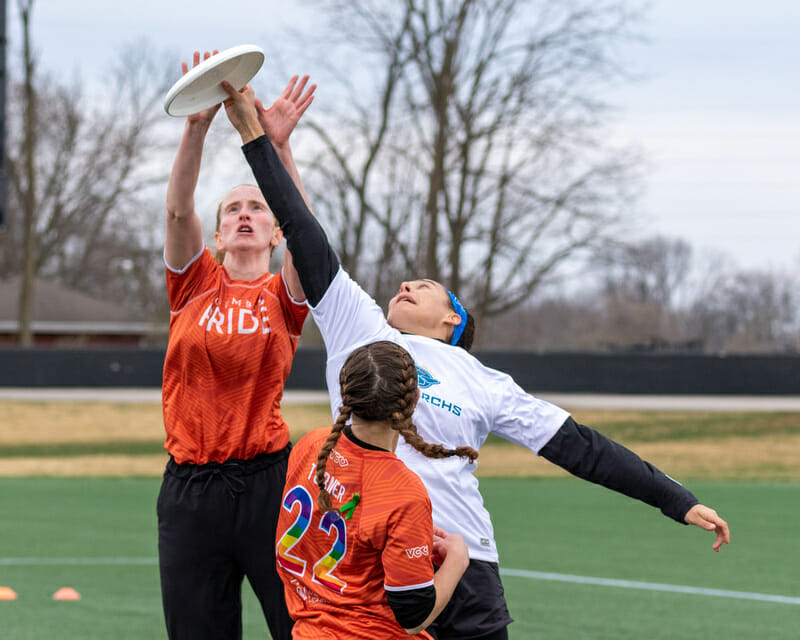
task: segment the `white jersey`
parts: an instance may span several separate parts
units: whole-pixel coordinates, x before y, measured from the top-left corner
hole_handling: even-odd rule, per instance
[[[538,453],[570,415],[563,409],[534,397],[519,387],[509,375],[486,367],[465,350],[428,337],[401,333],[389,325],[380,307],[340,268],[318,305],[311,311],[324,340],[327,352],[326,378],[334,417],[338,416],[341,400],[339,390],[339,372],[349,354],[359,346],[381,340],[396,342],[410,353],[417,367],[421,397],[412,419],[421,436],[429,443],[438,443],[450,448],[466,445],[479,450],[490,432]],[[468,545],[471,558],[497,563],[498,557],[490,516],[484,505],[474,473],[478,461],[470,463],[464,458],[429,459],[422,456],[400,438],[395,454],[422,479],[432,502],[434,523],[447,531],[461,534]]]

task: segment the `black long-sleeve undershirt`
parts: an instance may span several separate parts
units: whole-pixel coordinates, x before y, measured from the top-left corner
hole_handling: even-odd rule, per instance
[[[578,477],[606,487],[659,508],[663,514],[685,525],[684,516],[698,501],[695,496],[681,485],[628,449],[592,429],[577,423],[570,417],[539,452],[541,456]]]
[[[339,261],[328,240],[324,231],[307,206],[289,174],[286,170],[267,136],[264,135],[242,146],[244,153],[267,203],[280,224],[306,297],[312,306],[316,306],[323,297],[339,268]]]
[[[432,585],[408,591],[386,591],[387,601],[399,625],[405,629],[413,629],[422,624],[434,608],[436,600],[436,588]]]

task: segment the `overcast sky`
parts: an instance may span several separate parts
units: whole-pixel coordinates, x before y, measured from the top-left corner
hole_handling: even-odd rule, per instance
[[[698,252],[724,252],[742,269],[800,269],[800,37],[800,2],[789,0],[654,0],[643,29],[650,42],[629,48],[629,65],[646,79],[618,89],[606,98],[619,108],[613,141],[639,145],[648,163],[641,209],[642,234],[660,234],[687,239]],[[284,26],[307,27],[314,24],[314,16],[290,0],[238,0],[234,3],[205,0],[138,0],[129,3],[104,0],[35,0],[32,31],[43,70],[67,74],[77,72],[84,80],[100,76],[122,44],[143,37],[175,51],[228,47],[245,43],[262,44],[282,34]],[[19,37],[15,0],[7,0],[9,45],[18,49]]]

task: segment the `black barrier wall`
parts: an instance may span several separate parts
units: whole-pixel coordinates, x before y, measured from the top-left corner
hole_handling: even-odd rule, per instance
[[[583,392],[637,394],[695,394],[800,395],[800,355],[738,355],[718,356],[687,354],[663,354],[547,353],[484,351],[474,354],[486,365],[508,373],[525,389],[536,392]],[[106,349],[0,348],[0,387],[160,387],[165,350],[161,349]],[[325,390],[325,354],[323,349],[298,349],[286,387],[297,390]]]
[[[27,349],[3,348],[0,352],[0,387],[161,387],[165,349],[145,349],[141,348],[119,349],[98,348],[90,349],[25,348]],[[297,352],[287,387],[293,389],[322,390],[326,389],[324,376],[325,362],[324,349],[308,349]]]
[[[580,392],[638,394],[693,394],[800,395],[800,355],[740,355],[718,356],[687,354],[602,354],[596,353],[544,354],[497,352],[482,352],[480,358],[484,364],[508,373],[526,390],[557,392]]]

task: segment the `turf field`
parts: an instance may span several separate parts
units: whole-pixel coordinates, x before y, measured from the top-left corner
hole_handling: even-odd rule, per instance
[[[482,489],[495,522],[506,589],[512,616],[511,638],[617,639],[624,638],[662,639],[716,637],[727,640],[765,638],[776,640],[797,638],[800,625],[800,584],[797,580],[800,551],[800,485],[796,482],[718,481],[704,480],[687,483],[704,503],[715,506],[732,526],[732,544],[717,555],[710,548],[714,536],[671,522],[652,509],[592,485],[569,478],[519,479],[483,478]],[[0,478],[0,585],[14,588],[19,597],[16,601],[0,602],[0,636],[4,639],[137,639],[165,637],[161,615],[156,554],[155,504],[159,483],[158,478],[25,478]],[[247,592],[244,603],[245,638],[266,638],[266,627],[254,598]],[[50,597],[61,586],[71,586],[83,595],[80,602],[53,602]],[[565,575],[629,581],[628,587],[572,582]],[[644,583],[716,590],[717,595],[665,590],[664,586],[645,588]],[[785,602],[770,600],[770,596],[784,596]]]

